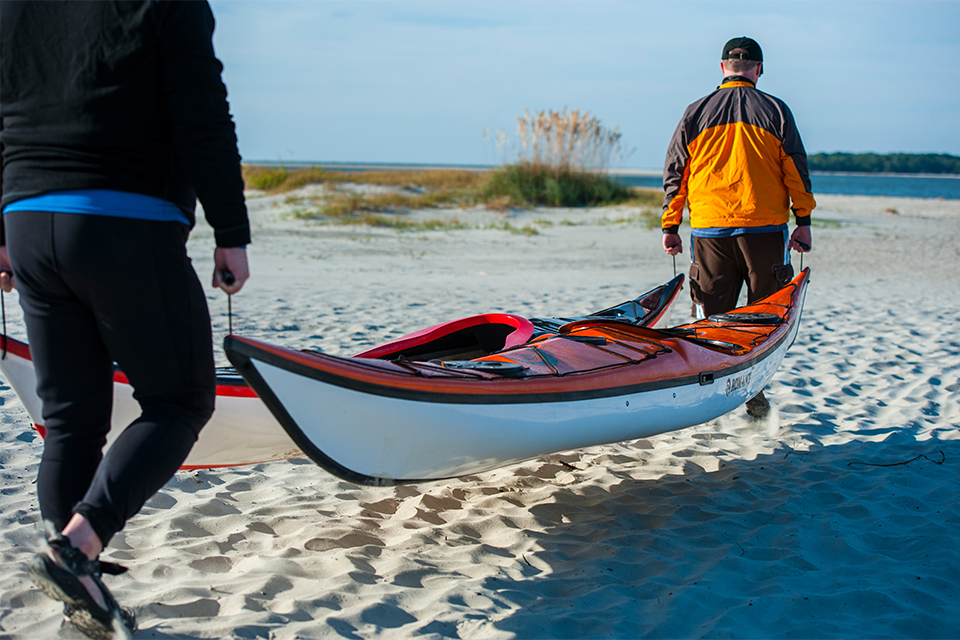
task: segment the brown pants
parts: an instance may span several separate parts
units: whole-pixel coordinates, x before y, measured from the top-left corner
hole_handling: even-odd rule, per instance
[[[742,285],[746,283],[749,304],[772,294],[788,283],[793,277],[793,269],[785,248],[786,232],[771,232],[715,238],[692,237],[693,250],[690,271],[691,296],[697,317],[708,317],[713,314],[726,312],[736,308]]]

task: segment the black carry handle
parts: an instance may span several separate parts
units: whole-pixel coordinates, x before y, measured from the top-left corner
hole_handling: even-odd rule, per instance
[[[793,241],[798,245],[805,251],[810,251],[810,246],[803,242],[795,239]],[[800,266],[801,272],[803,269],[803,253],[800,253]]]
[[[220,273],[221,281],[228,286],[235,284],[235,277],[229,269],[223,269]],[[228,335],[232,335],[232,295],[228,293]]]
[[[7,345],[8,337],[6,323],[5,303],[4,292],[0,289],[0,315],[2,315],[2,325],[3,341],[2,350],[0,350],[0,359],[5,359],[7,354]],[[11,279],[14,277],[11,271],[4,270],[0,272],[8,274]]]
[[[0,359],[5,359],[7,354],[7,331],[6,324],[5,303],[4,292],[0,289],[0,314],[2,314],[2,324],[3,338],[2,353],[0,353]]]

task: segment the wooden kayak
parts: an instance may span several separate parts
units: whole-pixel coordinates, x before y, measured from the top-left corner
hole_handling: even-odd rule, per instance
[[[182,467],[188,469],[225,467],[300,457],[305,455],[244,379],[231,368],[218,370],[216,405],[212,418],[204,428]],[[493,352],[523,344],[537,331],[572,320],[563,318],[530,320],[510,314],[484,314],[456,320],[425,329],[358,354],[354,358],[390,357],[394,354],[415,352],[420,347],[435,348],[439,345],[450,345],[462,352],[466,345],[472,344],[481,356],[484,349]],[[0,372],[18,395],[37,431],[44,436],[41,401],[36,392],[36,376],[28,345],[0,333]],[[644,326],[663,325],[668,318],[670,308],[682,285],[682,276],[633,300],[597,313],[620,317]],[[117,369],[114,375],[114,401],[111,430],[107,442],[108,448],[123,429],[140,414],[140,407],[133,397],[133,390],[123,372]]]
[[[659,331],[613,312],[569,321],[544,322],[523,342],[477,356],[475,345],[426,338],[353,359],[290,349],[235,335],[226,337],[224,346],[227,356],[306,455],[336,476],[361,484],[382,485],[436,480],[472,474],[554,452],[640,438],[699,424],[729,412],[760,392],[773,376],[797,334],[810,269],[805,269],[783,289],[759,302],[708,319]]]

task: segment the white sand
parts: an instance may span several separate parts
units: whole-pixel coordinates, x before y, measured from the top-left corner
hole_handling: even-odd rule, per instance
[[[749,423],[741,409],[708,424],[644,440],[574,451],[455,481],[394,488],[363,488],[341,481],[304,459],[216,471],[180,472],[113,541],[107,557],[131,566],[129,575],[107,578],[119,601],[138,610],[144,638],[713,638],[960,638],[960,202],[821,195],[815,217],[835,223],[814,228],[815,251],[803,260],[814,272],[799,337],[767,392],[776,410],[764,423]],[[660,231],[607,220],[634,216],[636,209],[539,211],[500,215],[482,211],[418,212],[420,218],[458,217],[461,222],[538,227],[538,236],[495,229],[414,232],[316,225],[283,218],[283,198],[251,198],[256,230],[250,250],[255,278],[234,301],[234,332],[345,355],[433,323],[480,312],[505,311],[530,316],[581,313],[623,301],[672,277],[672,263],[659,249]],[[60,629],[59,607],[34,589],[21,569],[39,544],[40,530],[34,482],[41,445],[10,386],[0,383],[0,512],[0,636],[14,638],[79,637],[75,629]],[[203,280],[209,279],[212,233],[201,225],[190,242]],[[227,332],[226,300],[210,291],[216,336]],[[11,334],[22,335],[15,295],[6,298]]]

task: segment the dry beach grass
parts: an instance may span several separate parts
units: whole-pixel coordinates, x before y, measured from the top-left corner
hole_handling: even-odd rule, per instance
[[[762,423],[749,422],[740,410],[699,427],[642,440],[567,452],[456,481],[392,488],[365,488],[340,481],[304,459],[227,469],[178,473],[111,544],[110,558],[131,566],[130,574],[109,579],[119,600],[138,609],[142,638],[660,638],[715,637],[763,638],[960,637],[960,339],[956,334],[960,315],[960,202],[820,195],[814,252],[803,259],[813,272],[800,335],[768,390],[776,412]],[[617,303],[672,277],[672,266],[637,206],[584,209],[506,209],[502,214],[477,206],[377,214],[413,222],[447,221],[432,228],[333,224],[324,217],[298,218],[294,210],[326,196],[330,187],[315,183],[289,193],[250,193],[255,240],[250,249],[254,278],[233,303],[235,333],[346,355],[442,320],[495,310],[530,316],[578,313]],[[60,628],[59,608],[36,591],[19,568],[37,547],[41,533],[33,484],[41,445],[12,389],[1,384],[0,520],[0,634],[10,638],[77,637]],[[204,281],[211,268],[212,232],[201,224],[189,244]],[[209,292],[216,336],[227,333],[226,301]],[[11,334],[21,333],[14,296],[6,299]]]

